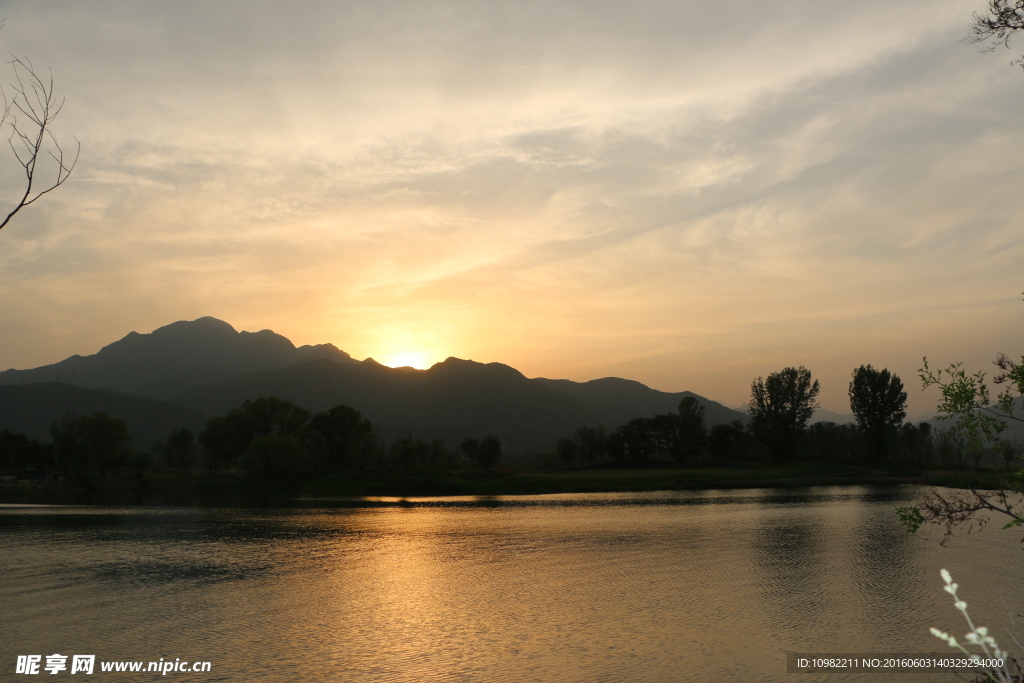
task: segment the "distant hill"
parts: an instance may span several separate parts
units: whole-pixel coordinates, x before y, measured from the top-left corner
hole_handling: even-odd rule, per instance
[[[811,424],[822,422],[832,422],[838,424],[856,423],[856,419],[853,413],[839,413],[822,408],[815,410],[809,422]]]
[[[205,425],[206,417],[192,410],[146,397],[135,396],[104,389],[89,389],[53,382],[13,386],[0,386],[0,429],[25,434],[31,438],[46,442],[50,441],[49,427],[51,422],[60,420],[68,412],[78,415],[91,415],[101,411],[126,422],[137,447],[148,451],[155,441],[164,438],[174,429],[188,428],[196,432]]]
[[[296,348],[288,339],[269,330],[252,333],[237,331],[227,323],[211,317],[206,317],[191,321],[181,321],[160,328],[146,335],[134,332],[88,356],[76,355],[54,364],[27,370],[8,370],[0,373],[0,385],[16,385],[58,381],[82,387],[110,389],[121,392],[159,398],[167,398],[191,387],[218,382],[246,373],[288,366],[305,361],[326,358],[340,362],[353,362],[349,355],[330,344]]]
[[[214,385],[187,390],[169,400],[175,403],[209,415],[226,413],[251,397],[273,395],[289,400],[317,413],[342,403],[356,408],[381,427],[391,439],[407,433],[427,438],[442,437],[453,447],[466,438],[495,434],[512,449],[551,449],[558,437],[572,434],[579,426],[603,426],[610,430],[634,418],[676,411],[681,398],[696,394],[659,392],[636,382],[611,377],[580,384],[566,380],[528,379],[512,367],[497,363],[484,364],[452,357],[426,370],[385,367],[371,360],[353,363],[339,363],[323,360],[242,376]],[[749,417],[697,396],[706,407],[709,425]]]
[[[274,370],[248,374],[214,385],[188,390],[170,399],[176,404],[211,415],[226,413],[250,398],[272,395],[294,402],[316,413],[340,404],[353,406],[384,429],[386,437],[393,438],[407,433],[427,438],[442,437],[453,448],[466,437],[499,436],[507,447],[515,449],[551,448],[558,436],[569,434],[583,424],[598,424],[602,418],[585,410],[572,398],[527,378],[511,367],[497,363],[486,364],[451,358],[426,370],[387,367],[370,360],[345,364],[322,359]]]
[[[745,424],[750,421],[749,415],[742,413],[690,392],[671,393],[654,390],[637,381],[609,377],[581,383],[565,380],[539,378],[532,380],[573,398],[586,410],[601,417],[601,425],[611,429],[637,417],[648,417],[677,411],[681,399],[688,396],[696,397],[706,409],[705,420],[709,426],[739,420]]]
[[[842,425],[842,424],[855,423],[856,419],[853,413],[840,413],[823,408],[817,408],[808,421],[808,424],[813,424],[821,422],[831,422]],[[748,404],[745,403],[735,409],[747,414]]]

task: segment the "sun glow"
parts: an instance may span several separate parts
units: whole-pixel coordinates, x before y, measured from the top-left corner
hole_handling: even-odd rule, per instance
[[[385,356],[380,362],[385,365],[395,368],[400,367],[410,367],[418,369],[426,369],[432,364],[426,353],[413,351],[405,351],[391,353]]]

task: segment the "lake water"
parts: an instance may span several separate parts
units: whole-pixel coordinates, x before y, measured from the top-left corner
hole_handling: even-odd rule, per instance
[[[838,681],[954,681],[953,674],[786,674],[786,651],[852,653],[947,653],[950,649],[927,632],[930,625],[961,635],[967,630],[943,588],[938,569],[950,569],[977,623],[989,625],[1000,642],[1011,643],[1002,628],[1024,605],[1022,532],[991,527],[940,546],[938,530],[905,535],[893,510],[914,496],[915,488],[822,487],[808,489],[553,495],[480,500],[468,498],[376,502],[368,506],[319,504],[287,509],[247,509],[61,506],[0,508],[0,642],[6,679],[34,680],[13,674],[19,654],[96,654],[97,660],[210,661],[210,673],[170,673],[163,678],[196,681],[474,681],[499,682]],[[155,674],[100,674],[92,680],[153,679]]]

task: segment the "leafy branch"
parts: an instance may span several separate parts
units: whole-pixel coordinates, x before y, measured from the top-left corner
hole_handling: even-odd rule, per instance
[[[932,370],[929,366],[927,357],[923,358],[923,367],[918,370],[923,387],[938,386],[941,390],[942,397],[937,407],[939,420],[957,419],[952,430],[963,435],[971,449],[982,449],[986,443],[994,446],[999,443],[999,435],[1008,428],[1007,420],[1024,422],[1024,418],[1015,414],[1014,399],[1024,394],[1024,359],[1019,364],[1013,361],[1001,352],[994,363],[1004,371],[993,379],[994,383],[1008,385],[993,401],[986,380],[986,373],[981,370],[969,376],[960,363],[954,363],[945,369]]]
[[[959,362],[942,369],[933,370],[925,357],[919,372],[923,387],[939,386],[942,396],[937,408],[939,420],[955,419],[956,423],[951,430],[963,438],[968,447],[978,452],[988,444],[1002,452],[1009,462],[1013,444],[1000,440],[1000,434],[1009,428],[1007,421],[1024,422],[1024,418],[1015,414],[1015,399],[1024,394],[1024,357],[1017,363],[1001,352],[994,363],[1001,370],[992,383],[1006,385],[993,402],[984,371],[968,374]],[[945,494],[933,489],[924,495],[916,505],[896,509],[901,522],[909,532],[915,533],[925,522],[944,526],[943,546],[947,543],[955,527],[968,524],[968,533],[976,527],[980,530],[987,523],[988,517],[977,513],[994,512],[1010,518],[1003,529],[1024,525],[1024,517],[1021,500],[1024,495],[1024,471],[1019,471],[1008,481],[1004,481],[999,490],[982,492],[971,488],[968,493],[957,492]]]

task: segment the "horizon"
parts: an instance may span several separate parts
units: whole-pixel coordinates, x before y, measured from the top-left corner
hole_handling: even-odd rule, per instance
[[[349,354],[354,362],[374,362],[393,369],[405,368],[420,371],[427,371],[452,359],[485,364],[490,363],[500,363],[518,369],[500,361],[480,361],[470,358],[460,358],[456,356],[448,356],[442,360],[433,361],[424,367],[419,367],[402,363],[406,360],[422,358],[422,354],[406,354],[398,353],[392,358],[394,364],[369,356],[362,358]],[[271,332],[285,338],[297,348],[302,345],[295,343],[285,335],[268,328],[256,330],[241,330],[234,327],[230,322],[217,319],[211,316],[205,316],[189,321],[176,321],[147,332],[132,331],[133,334],[148,335],[162,328],[182,323],[192,323],[202,319],[211,319],[228,325],[237,333],[243,333],[252,334],[260,332]],[[810,421],[815,422],[820,421],[819,413],[823,410],[840,417],[849,418],[848,422],[853,422],[853,415],[848,406],[846,410],[834,410],[821,404]],[[737,404],[728,403],[713,396],[700,395],[704,398],[715,402],[727,408],[743,413],[747,413],[747,401]],[[919,422],[933,419],[935,411],[925,411],[915,415],[908,410],[907,422]],[[604,379],[621,379],[633,381],[639,381],[626,377],[603,376],[573,381],[582,383]],[[102,350],[98,348],[95,352],[75,354],[54,362],[59,363],[72,357],[90,356]],[[523,374],[529,379],[567,379],[559,377],[532,376]],[[345,349],[332,342],[320,342],[320,343],[333,346],[341,351],[348,353]],[[1,370],[10,370],[15,371],[30,370],[34,368],[10,368]],[[683,389],[676,391],[670,391],[665,393],[682,393],[690,390]],[[103,345],[103,347],[125,338],[125,336]]]
[[[2,47],[53,73],[55,92],[67,101],[52,130],[63,143],[82,140],[81,159],[67,183],[24,211],[0,232],[0,367],[31,368],[94,352],[127,334],[209,314],[240,329],[272,329],[298,345],[332,343],[355,357],[426,366],[450,356],[511,365],[528,376],[586,381],[612,375],[668,392],[690,391],[731,407],[747,402],[753,378],[802,364],[821,382],[821,406],[847,414],[850,374],[863,363],[890,370],[903,378],[910,416],[934,412],[938,390],[921,391],[917,371],[924,355],[935,368],[954,362],[990,374],[998,351],[1017,358],[1024,311],[1018,269],[1024,250],[1022,230],[1024,72],[1007,64],[1021,47],[984,54],[963,42],[977,0],[911,1],[895,8],[878,0],[808,10],[798,2],[742,3],[721,10],[728,30],[710,30],[706,5],[649,3],[480,6],[455,0],[376,7],[311,1],[287,9],[272,2],[156,5],[16,1],[7,4]],[[17,188],[23,169],[3,154],[0,188]],[[16,199],[5,190],[0,208]]]

